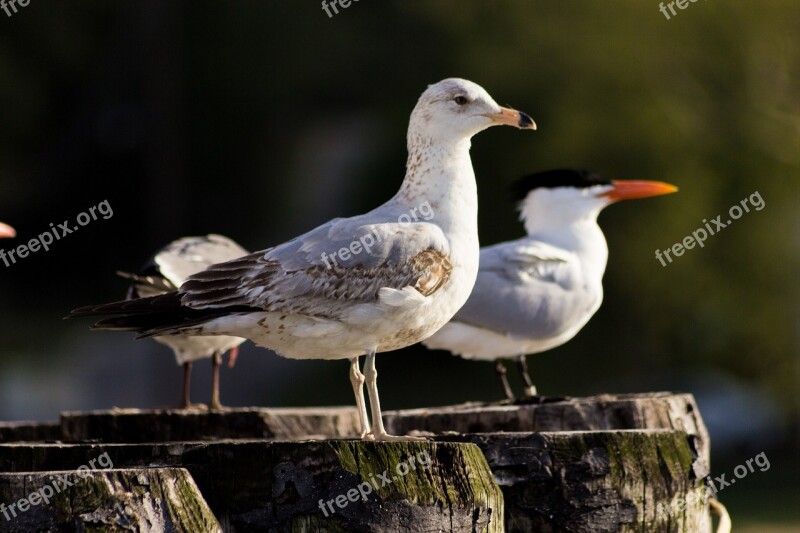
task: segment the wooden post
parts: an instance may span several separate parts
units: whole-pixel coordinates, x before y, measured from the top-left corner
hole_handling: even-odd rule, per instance
[[[0,443],[7,442],[38,442],[59,440],[61,437],[61,428],[58,422],[0,422]]]
[[[406,531],[503,532],[503,496],[478,446],[470,443],[403,442],[393,443],[375,443],[356,440],[332,440],[316,442],[276,442],[254,440],[201,443],[120,444],[0,444],[0,470],[21,469],[46,472],[58,464],[72,469],[106,453],[115,466],[137,470],[145,465],[185,465],[225,531],[352,531],[387,532]]]
[[[140,468],[135,470],[57,471],[22,473],[0,473],[0,533],[27,533],[33,531],[178,531],[204,533],[217,533],[223,530],[206,504],[188,472],[179,468]]]
[[[317,408],[235,408],[213,411],[173,409],[116,409],[105,411],[77,412],[64,412],[61,416],[61,438],[68,442],[98,440],[103,442],[132,443],[224,439],[235,438],[261,438],[297,440],[301,439],[346,437],[356,435],[359,422],[355,407],[321,407]]]
[[[397,434],[423,432],[435,434],[448,432],[463,433],[520,432],[666,429],[683,431],[695,441],[693,445],[704,463],[701,467],[708,471],[710,463],[710,447],[708,433],[692,394],[658,392],[641,394],[602,395],[576,398],[568,397],[551,398],[541,397],[532,402],[467,403],[451,406],[386,412],[385,417],[388,430]]]
[[[506,531],[589,531],[708,532],[711,525],[702,481],[710,472],[710,447],[708,434],[692,396],[688,394],[652,393],[625,395],[606,395],[582,398],[540,398],[533,402],[486,404],[473,403],[444,407],[386,412],[388,430],[398,434],[411,433],[435,434],[437,440],[478,443],[484,453],[506,500]]]
[[[709,473],[709,439],[691,394],[656,393],[582,398],[539,398],[531,402],[462,405],[385,413],[388,428],[395,434],[429,434],[429,442],[376,443],[337,438],[357,432],[357,418],[354,408],[286,409],[235,409],[218,412],[121,410],[63,414],[60,434],[65,443],[0,443],[0,472],[29,472],[70,471],[107,452],[116,467],[146,472],[151,467],[186,469],[224,531],[537,531],[710,532],[710,524],[702,481]],[[28,428],[5,433],[20,440],[50,432]],[[418,468],[408,467],[413,458]]]
[[[496,480],[503,490],[505,502],[506,532],[549,531],[624,532],[681,532],[702,533],[710,531],[708,508],[700,481],[696,476],[696,451],[683,431],[663,430],[615,430],[611,431],[578,431],[527,433],[497,433],[439,437],[478,444],[486,456]]]

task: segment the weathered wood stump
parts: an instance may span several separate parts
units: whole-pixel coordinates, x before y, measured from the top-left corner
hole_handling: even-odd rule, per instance
[[[505,502],[506,532],[547,532],[564,531],[587,532],[707,532],[710,525],[707,504],[701,499],[702,488],[697,471],[696,451],[684,432],[663,430],[620,430],[608,431],[474,434],[470,435],[439,437],[477,443],[486,456],[496,480],[503,490]],[[677,513],[672,512],[675,502],[687,502],[687,506]]]
[[[222,528],[203,499],[193,480],[186,470],[178,468],[144,468],[132,470],[60,471],[0,474],[0,528],[0,532],[73,531],[119,532],[126,531],[170,531],[203,533],[220,532]]]
[[[60,440],[61,436],[61,427],[59,423],[55,422],[0,422],[0,443],[7,442],[39,442]]]
[[[39,429],[16,430],[12,443],[0,444],[0,472],[41,472],[74,469],[107,452],[117,469],[186,468],[224,531],[441,531],[710,532],[707,502],[703,501],[703,478],[709,474],[709,444],[707,432],[691,394],[656,393],[585,398],[539,398],[532,402],[463,405],[386,413],[387,426],[395,434],[428,432],[430,442],[378,443],[334,439],[357,432],[357,417],[354,408],[306,409],[235,409],[218,412],[121,410],[63,414],[60,435],[64,443],[23,443]],[[311,437],[329,440],[306,442]]]
[[[709,436],[693,396],[685,393],[659,392],[640,394],[603,395],[575,398],[570,397],[558,398],[540,397],[533,401],[489,403],[468,403],[452,406],[385,412],[385,419],[388,430],[400,435],[419,431],[437,434],[451,432],[466,434],[472,433],[617,430],[630,430],[663,429],[683,431],[696,441],[694,445],[707,470],[710,460]]]
[[[74,468],[107,453],[114,466],[134,469],[149,465],[167,466],[182,465],[188,470],[225,531],[239,532],[260,531],[352,531],[375,532],[416,531],[503,532],[503,496],[479,448],[473,444],[424,442],[374,443],[351,440],[331,440],[323,442],[275,442],[256,440],[244,441],[144,444],[0,444],[0,470],[47,471],[59,466]]]
[[[267,438],[279,440],[296,440],[314,438],[330,438],[354,436],[360,432],[357,412],[354,407],[315,408],[236,408],[213,411],[170,409],[157,410],[117,409],[106,411],[78,412],[64,412],[61,416],[61,440],[73,442],[92,441],[127,443],[207,440],[240,438]]]
[[[506,498],[506,531],[593,531],[704,532],[710,529],[707,503],[700,498],[704,477],[710,473],[710,454],[708,434],[692,396],[688,394],[656,393],[582,398],[538,398],[535,403],[468,404],[434,408],[386,412],[388,430],[400,434],[423,432],[437,434],[436,440],[474,442],[480,446]]]

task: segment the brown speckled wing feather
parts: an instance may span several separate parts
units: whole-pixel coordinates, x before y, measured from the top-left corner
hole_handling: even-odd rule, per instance
[[[399,265],[390,261],[370,267],[360,264],[345,266],[333,264],[328,267],[316,264],[302,270],[285,270],[278,261],[268,259],[269,252],[257,252],[230,262],[216,265],[190,278],[181,288],[182,304],[195,309],[203,309],[233,306],[247,306],[275,312],[297,313],[334,319],[344,308],[357,304],[377,301],[379,289],[387,287],[397,289],[412,286],[424,296],[430,296],[446,284],[450,277],[452,266],[447,256],[437,250],[425,249]]]

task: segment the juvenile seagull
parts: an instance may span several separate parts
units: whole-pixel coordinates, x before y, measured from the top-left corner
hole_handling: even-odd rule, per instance
[[[480,254],[480,270],[471,296],[450,322],[422,343],[432,349],[444,349],[468,359],[496,361],[496,369],[509,400],[515,398],[507,381],[503,359],[516,358],[529,396],[536,396],[536,390],[529,377],[525,355],[545,351],[564,344],[577,334],[601,305],[603,297],[602,278],[607,264],[608,247],[596,219],[602,209],[618,200],[642,198],[676,192],[677,188],[670,184],[648,181],[607,180],[585,170],[551,170],[524,177],[515,187],[527,237],[482,248]]]
[[[16,236],[15,229],[10,226],[4,223],[0,222],[0,238],[12,238]]]
[[[133,281],[127,293],[127,299],[146,298],[176,291],[189,276],[214,264],[246,255],[249,252],[230,239],[221,235],[211,234],[207,236],[187,237],[174,241],[157,252],[137,274],[118,272],[120,276]],[[193,361],[212,357],[212,393],[209,408],[215,411],[222,408],[219,395],[219,373],[223,354],[230,349],[230,366],[234,365],[239,345],[246,339],[229,336],[205,336],[174,335],[154,337],[156,341],[169,347],[174,351],[176,362],[184,368],[182,399],[182,409],[193,407],[190,401],[190,382]]]
[[[375,353],[400,349],[423,340],[444,325],[468,299],[478,271],[477,188],[469,153],[471,137],[492,125],[509,125],[524,129],[535,129],[535,123],[524,113],[499,106],[484,89],[470,81],[452,78],[432,85],[421,95],[411,115],[407,137],[408,156],[405,178],[398,193],[385,204],[361,216],[335,219],[284,244],[211,267],[190,277],[177,292],[155,297],[76,309],[71,316],[112,315],[94,325],[98,329],[135,329],[145,337],[177,334],[242,336],[292,359],[349,359],[351,380],[359,413],[363,439],[390,440],[401,438],[388,435],[383,425],[376,381]],[[363,391],[366,380],[373,423],[370,430]],[[423,205],[435,215],[422,221],[416,215]],[[363,375],[359,368],[359,356],[367,354]]]

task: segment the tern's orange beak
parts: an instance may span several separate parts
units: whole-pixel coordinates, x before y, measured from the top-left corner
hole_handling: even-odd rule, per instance
[[[535,123],[530,116],[523,112],[508,108],[500,107],[501,111],[498,113],[488,113],[484,115],[492,120],[495,125],[506,125],[516,127],[520,129],[529,129],[536,130],[537,128]]]
[[[677,187],[668,183],[653,181],[627,180],[612,180],[611,184],[614,188],[599,195],[607,197],[612,201],[632,199],[637,199],[668,194],[678,191]]]
[[[10,226],[1,222],[0,223],[0,238],[12,238],[16,236],[15,230]]]

